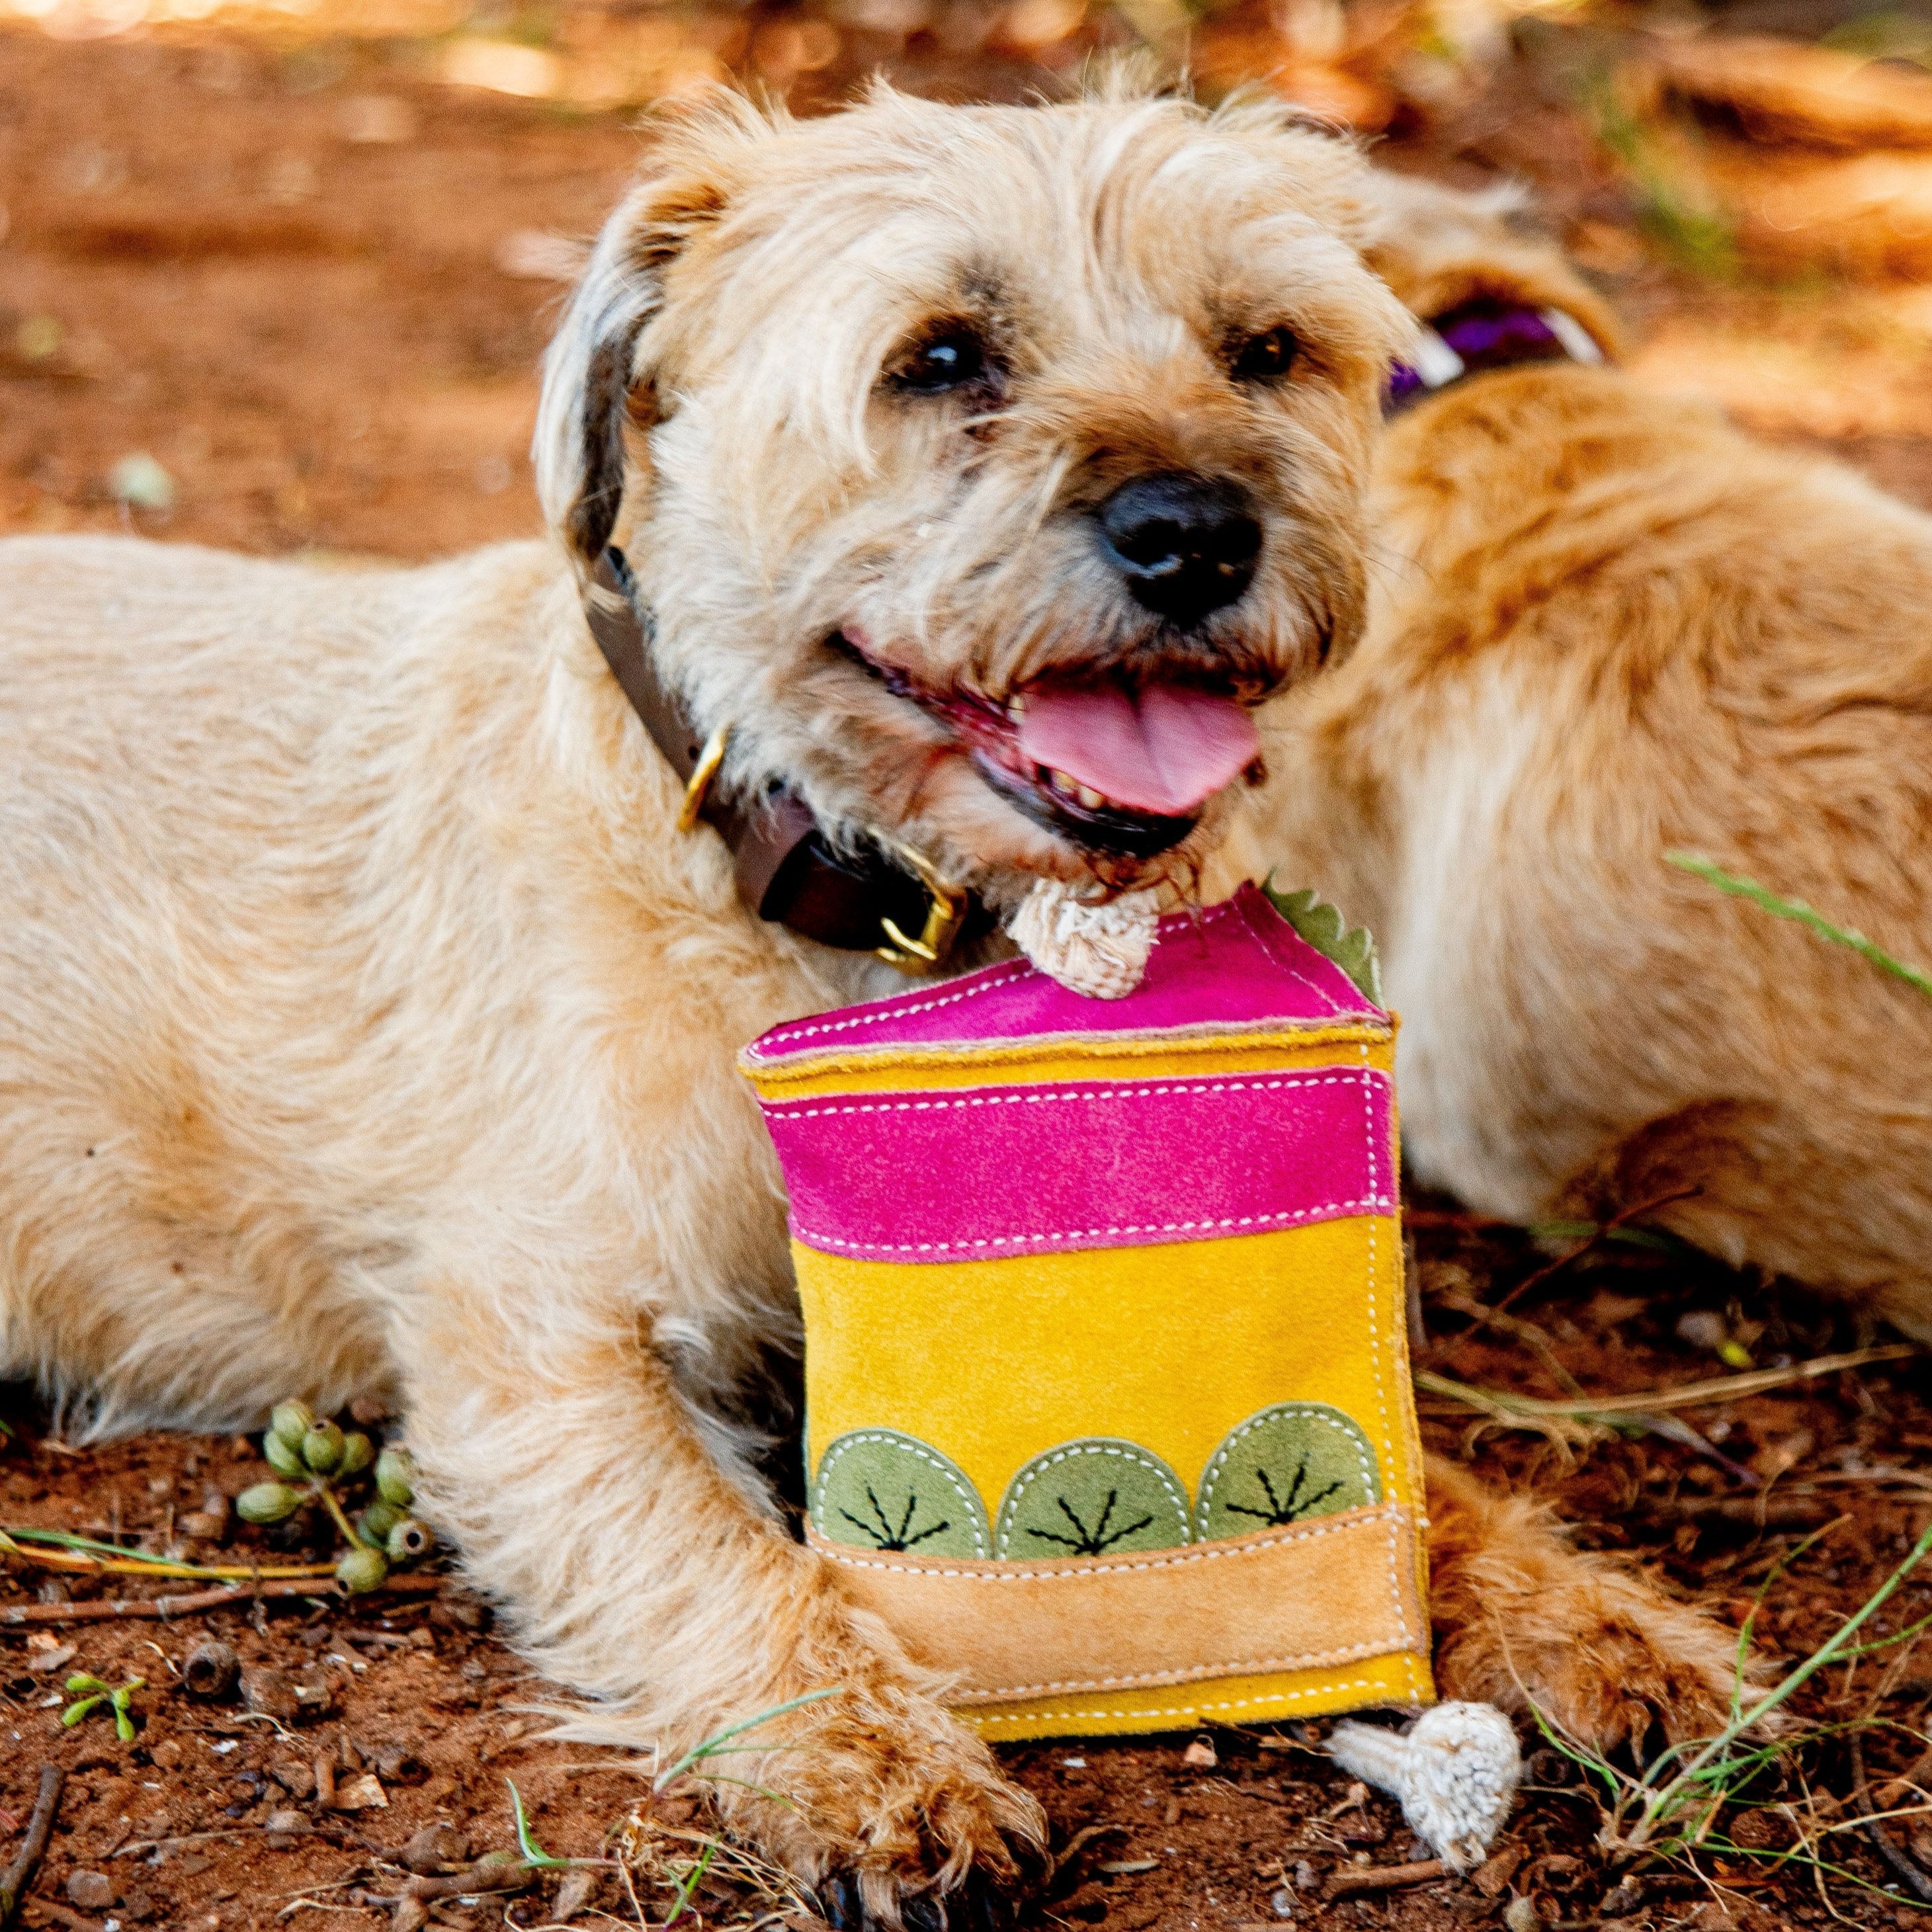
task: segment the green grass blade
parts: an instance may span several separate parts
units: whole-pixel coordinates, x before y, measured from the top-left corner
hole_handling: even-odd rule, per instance
[[[513,1779],[505,1778],[512,1800],[516,1835],[520,1855],[526,1864],[537,1868],[561,1869],[568,1868],[572,1862],[548,1854],[536,1842],[531,1834],[524,1804]]]
[[[733,1724],[693,1747],[654,1781],[653,1790],[662,1791],[692,1766],[711,1756],[719,1754],[729,1740],[781,1716],[837,1694],[838,1686],[827,1686],[810,1692]]]
[[[1906,982],[1928,998],[1932,998],[1932,974],[1890,954],[1855,929],[1836,925],[1804,902],[1780,896],[1750,878],[1728,872],[1701,855],[1672,850],[1664,855],[1667,862],[1704,880],[1727,895],[1743,898],[1777,916],[1794,920],[1824,938],[1858,953],[1885,971]]]
[[[664,1920],[663,1932],[668,1932],[687,1910],[697,1888],[710,1868],[719,1848],[716,1840],[707,1843],[700,1857],[677,1886],[671,1908]]]

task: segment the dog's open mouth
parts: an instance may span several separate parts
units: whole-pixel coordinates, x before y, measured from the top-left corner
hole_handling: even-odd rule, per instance
[[[982,778],[1034,821],[1085,848],[1118,856],[1150,859],[1179,844],[1192,830],[1207,801],[1257,760],[1259,739],[1246,704],[1238,691],[1192,679],[1151,679],[1133,686],[1101,670],[1087,680],[1058,676],[1024,686],[1002,700],[962,687],[936,693],[873,656],[847,634],[840,640],[891,692],[945,725],[966,748]]]

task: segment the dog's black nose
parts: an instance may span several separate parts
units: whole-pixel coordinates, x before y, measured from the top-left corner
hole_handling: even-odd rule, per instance
[[[1252,580],[1262,544],[1262,531],[1240,490],[1230,482],[1165,472],[1136,478],[1120,486],[1100,507],[1098,518],[1106,549],[1132,596],[1146,608],[1177,623],[1192,624],[1241,596]]]

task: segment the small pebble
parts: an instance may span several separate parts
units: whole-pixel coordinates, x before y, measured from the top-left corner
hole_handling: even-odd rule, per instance
[[[1215,1768],[1218,1764],[1218,1758],[1213,1744],[1206,1738],[1197,1738],[1187,1746],[1182,1755],[1183,1763],[1191,1767],[1208,1769]]]
[[[271,1813],[264,1826],[268,1844],[274,1849],[283,1851],[291,1848],[298,1840],[309,1834],[309,1821],[302,1812],[286,1808]]]
[[[295,1683],[285,1672],[270,1666],[253,1666],[241,1672],[240,1683],[244,1702],[250,1712],[284,1720],[296,1716],[300,1704]]]
[[[1294,1916],[1295,1901],[1292,1893],[1284,1887],[1273,1892],[1270,1900],[1270,1908],[1277,1918],[1285,1920],[1291,1919]]]
[[[434,1876],[463,1864],[467,1859],[469,1848],[466,1836],[452,1823],[439,1822],[424,1827],[410,1838],[396,1856],[398,1862],[408,1870],[419,1876]]]
[[[103,1911],[113,1904],[116,1894],[113,1882],[105,1873],[81,1868],[70,1874],[64,1886],[68,1901],[74,1906],[84,1911]]]
[[[593,1900],[599,1886],[600,1875],[594,1871],[578,1870],[567,1872],[561,1880],[550,1916],[556,1922],[566,1923],[585,1910]]]
[[[1714,1352],[1729,1339],[1729,1328],[1723,1316],[1713,1310],[1693,1310],[1682,1315],[1675,1327],[1678,1338],[1691,1347]]]

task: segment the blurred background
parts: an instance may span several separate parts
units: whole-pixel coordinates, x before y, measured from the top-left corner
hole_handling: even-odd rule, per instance
[[[1932,0],[1744,0],[1706,8],[1670,0],[0,0],[0,528],[124,529],[267,551],[426,556],[534,527],[526,444],[540,346],[582,248],[634,164],[648,104],[724,76],[752,83],[807,112],[832,105],[874,70],[923,93],[1010,100],[1066,89],[1096,55],[1137,48],[1208,95],[1256,83],[1370,140],[1392,164],[1467,183],[1514,176],[1630,321],[1647,378],[1717,398],[1754,428],[1839,451],[1904,495],[1932,500]]]

